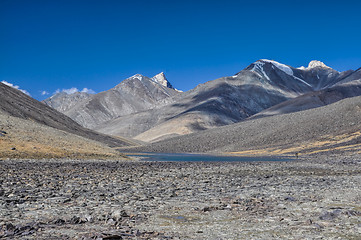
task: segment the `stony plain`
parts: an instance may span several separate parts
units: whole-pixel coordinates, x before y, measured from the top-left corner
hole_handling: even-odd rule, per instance
[[[101,160],[6,160],[0,162],[1,179],[0,234],[1,238],[40,239],[359,239],[361,232],[361,158],[359,154],[351,157],[329,156],[321,156],[285,162],[249,162],[229,163],[225,162],[203,163],[156,162]]]

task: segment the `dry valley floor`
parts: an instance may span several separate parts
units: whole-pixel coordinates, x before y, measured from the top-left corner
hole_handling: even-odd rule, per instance
[[[321,156],[289,162],[242,162],[238,163],[216,162],[209,163],[179,162],[140,162],[105,160],[0,160],[0,217],[0,238],[41,239],[282,239],[360,239],[361,233],[361,155],[351,157],[329,156]]]

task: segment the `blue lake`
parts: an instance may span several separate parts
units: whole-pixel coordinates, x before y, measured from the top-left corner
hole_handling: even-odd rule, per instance
[[[126,154],[129,156],[141,157],[143,161],[173,161],[180,162],[178,161],[191,162],[242,162],[263,161],[287,161],[296,160],[291,158],[273,157],[251,157],[229,156],[214,155],[198,154],[186,154],[164,153],[143,153],[141,154]]]

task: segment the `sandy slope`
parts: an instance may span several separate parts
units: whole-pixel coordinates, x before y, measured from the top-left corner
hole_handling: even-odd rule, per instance
[[[61,158],[65,157],[80,158],[112,158],[116,157],[123,158],[118,152],[102,143],[60,130],[47,126],[43,125],[31,120],[26,120],[10,116],[0,111],[0,131],[7,132],[0,135],[0,158]]]

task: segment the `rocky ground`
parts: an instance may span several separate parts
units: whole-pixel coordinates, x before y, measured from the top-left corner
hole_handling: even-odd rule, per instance
[[[259,162],[245,163],[155,162],[100,160],[6,160],[0,161],[0,238],[11,239],[15,238],[26,239],[361,239],[361,156],[351,157],[320,157],[289,162]]]

